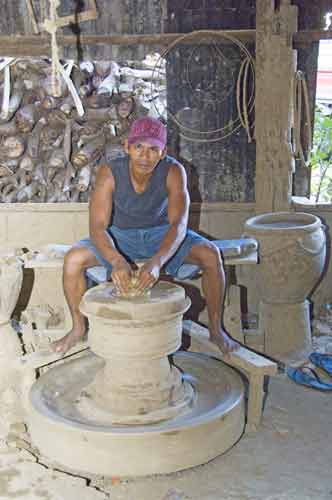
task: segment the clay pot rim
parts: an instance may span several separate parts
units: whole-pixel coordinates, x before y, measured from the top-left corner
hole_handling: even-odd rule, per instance
[[[311,232],[323,227],[321,220],[315,215],[304,212],[270,212],[252,217],[245,221],[245,229],[251,232],[256,232],[262,234],[267,234],[272,231],[275,232],[289,232],[304,231]],[[299,223],[296,225],[288,227],[274,227],[273,222],[285,222],[288,218],[290,222],[296,223],[296,219],[299,219]],[[304,219],[309,220],[306,224]],[[264,222],[265,218],[267,222]]]

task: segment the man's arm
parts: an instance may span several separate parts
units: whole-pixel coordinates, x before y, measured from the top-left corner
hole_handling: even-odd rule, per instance
[[[167,179],[168,203],[168,217],[170,226],[168,231],[162,241],[158,252],[142,267],[140,272],[139,289],[142,290],[150,287],[158,278],[161,267],[172,257],[179,247],[185,237],[187,228],[189,211],[189,196],[187,188],[187,179],[185,169],[180,165],[174,165],[170,167]]]
[[[101,254],[112,266],[112,279],[121,292],[126,292],[130,281],[131,269],[124,257],[118,252],[111,237],[107,232],[112,213],[112,200],[115,184],[114,179],[110,167],[103,165],[98,168],[95,186],[90,200],[89,213],[89,219],[90,237],[93,242]]]

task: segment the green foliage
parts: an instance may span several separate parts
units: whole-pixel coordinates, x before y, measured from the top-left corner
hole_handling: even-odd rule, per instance
[[[332,115],[325,115],[320,108],[316,108],[314,129],[313,144],[311,155],[311,192],[312,196],[316,202],[332,202]]]

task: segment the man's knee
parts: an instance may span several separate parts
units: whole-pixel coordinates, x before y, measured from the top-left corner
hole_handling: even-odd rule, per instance
[[[209,269],[219,271],[223,266],[222,261],[219,249],[211,242],[202,244],[196,245],[192,248],[194,254],[198,260],[199,264],[202,269]]]
[[[87,268],[92,259],[93,259],[93,255],[89,249],[84,247],[74,247],[67,252],[64,257],[64,270],[68,272],[73,272],[81,270]]]

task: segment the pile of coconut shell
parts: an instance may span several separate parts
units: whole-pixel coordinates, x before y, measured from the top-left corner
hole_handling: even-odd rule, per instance
[[[65,80],[61,80],[60,95],[54,96],[51,71],[51,61],[46,59],[20,59],[12,62],[10,69],[11,82],[9,106],[0,112],[0,203],[47,202],[86,202],[93,187],[97,166],[102,161],[110,162],[119,155],[123,154],[122,144],[127,135],[131,122],[138,117],[148,114],[156,117],[156,110],[164,107],[165,89],[165,71],[157,54],[147,56],[144,61],[119,64],[112,61],[85,62],[72,66],[70,77],[83,106],[84,113],[79,113]],[[0,74],[0,107],[6,90],[3,70]],[[154,105],[158,99],[158,108]],[[156,62],[159,66],[156,72]]]

